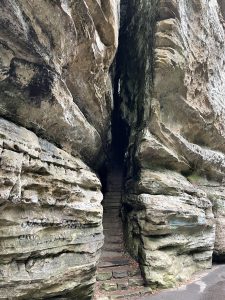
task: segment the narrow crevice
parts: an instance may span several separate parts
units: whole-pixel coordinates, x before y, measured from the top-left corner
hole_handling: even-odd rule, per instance
[[[130,131],[130,129],[126,121],[122,116],[121,106],[122,100],[120,93],[120,59],[120,53],[118,52],[116,59],[116,71],[114,81],[114,108],[112,114],[112,136],[111,153],[111,157],[112,163],[115,163],[122,167],[123,167],[125,153],[128,146]]]
[[[104,196],[103,203],[103,231],[105,238],[98,266],[97,285],[98,293],[103,295],[110,285],[114,285],[116,289],[120,290],[120,283],[116,274],[121,274],[127,285],[125,287],[127,294],[131,288],[129,284],[132,279],[130,274],[136,274],[139,281],[140,287],[144,288],[144,282],[141,275],[138,263],[128,254],[126,242],[126,233],[124,224],[125,220],[123,213],[127,208],[123,208],[122,199],[124,188],[125,176],[126,172],[125,167],[125,163],[127,160],[127,153],[130,137],[130,127],[124,111],[123,100],[121,93],[121,77],[123,73],[124,59],[124,44],[123,37],[120,35],[118,51],[111,69],[111,73],[113,85],[113,108],[111,120],[111,141],[109,154],[107,159],[101,169],[99,173],[102,184],[102,191]],[[101,276],[106,273],[110,276],[106,279]],[[104,278],[104,284],[102,282]]]

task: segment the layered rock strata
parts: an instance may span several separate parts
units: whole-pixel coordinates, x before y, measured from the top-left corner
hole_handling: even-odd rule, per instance
[[[0,180],[0,299],[61,299],[90,299],[95,280],[95,271],[100,249],[103,243],[100,181],[90,167],[99,167],[106,158],[111,138],[110,123],[113,105],[111,80],[108,72],[117,48],[119,1],[109,0],[82,0],[78,1],[56,0],[0,0],[0,21]],[[224,225],[225,113],[225,68],[224,1],[184,0],[123,0],[121,7],[121,34],[116,71],[115,93],[118,97],[123,128],[129,135],[129,144],[126,154],[127,173],[123,206],[128,246],[131,254],[139,261],[146,283],[154,287],[169,287],[189,278],[196,271],[211,267],[213,248],[215,258],[223,261],[225,252],[224,237]]]
[[[34,133],[0,118],[0,155],[1,159],[0,182],[1,211],[0,220],[1,227],[0,248],[0,299],[41,299],[49,299],[53,297],[68,297],[65,299],[89,299],[93,288],[95,272],[95,266],[103,243],[102,224],[102,208],[100,204],[102,200],[101,185],[99,180],[93,172],[80,160],[59,149],[48,142],[37,137]]]
[[[224,54],[225,42],[223,14],[216,0],[207,2],[199,0],[163,1],[124,1],[128,12],[121,30],[121,39],[127,42],[120,46],[120,60],[123,64],[120,77],[121,111],[131,130],[130,142],[127,151],[127,167],[126,194],[124,198],[129,235],[128,240],[130,250],[140,262],[147,283],[158,286],[168,287],[189,278],[195,271],[210,267],[215,238],[215,223],[217,224],[216,235],[215,252],[221,254],[224,247],[221,237],[223,230],[223,210],[214,208],[214,215],[211,207],[216,203],[209,201],[220,193],[218,203],[223,206],[223,197],[222,197],[225,155],[225,132],[224,127],[225,111]],[[200,178],[207,183],[208,191],[196,182],[195,178]]]
[[[49,299],[53,297],[67,299],[90,299],[95,280],[95,270],[103,240],[102,226],[101,185],[97,176],[89,167],[99,167],[106,156],[106,147],[110,142],[110,125],[112,106],[112,87],[109,70],[116,51],[118,40],[118,1],[110,0],[105,1],[91,0],[72,1],[62,0],[47,1],[1,0],[0,5],[0,78],[0,141],[1,163],[0,202],[1,206],[0,223],[0,299]]]

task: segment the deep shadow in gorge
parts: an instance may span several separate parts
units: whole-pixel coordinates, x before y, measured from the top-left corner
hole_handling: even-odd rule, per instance
[[[114,164],[114,163],[121,166],[122,167],[124,163],[124,156],[128,145],[130,132],[130,129],[127,123],[122,117],[121,109],[120,107],[122,100],[120,94],[120,71],[121,73],[120,66],[120,53],[118,52],[116,60],[116,72],[114,82],[114,108],[112,114],[112,133],[111,156],[111,163]]]
[[[128,254],[126,247],[126,232],[124,229],[124,209],[122,201],[122,196],[124,192],[124,178],[126,173],[125,167],[126,153],[129,141],[130,133],[130,129],[126,122],[123,118],[121,110],[121,105],[122,99],[120,94],[121,58],[119,50],[114,63],[114,94],[114,106],[112,114],[111,129],[112,139],[108,161],[106,161],[101,173],[101,178],[103,189],[103,193],[104,197],[102,202],[103,208],[103,223],[104,244],[102,248],[101,254],[97,269],[97,280],[95,298],[96,300],[102,297],[113,295],[117,296],[118,293],[123,295],[125,299],[129,299],[134,291],[133,283],[139,286],[134,288],[144,292],[144,282],[141,275],[138,263]]]
[[[125,154],[127,150],[129,142],[130,132],[130,127],[126,120],[124,119],[121,107],[122,101],[120,84],[121,74],[123,72],[124,60],[124,50],[123,41],[124,37],[122,34],[123,27],[121,26],[120,30],[118,50],[113,63],[111,67],[111,74],[113,90],[113,108],[111,116],[111,143],[108,147],[108,153],[106,153],[106,159],[102,166],[99,170],[99,174],[101,181],[103,194],[105,193],[107,185],[107,175],[110,169],[114,166],[121,170],[122,174],[126,173],[125,172]]]

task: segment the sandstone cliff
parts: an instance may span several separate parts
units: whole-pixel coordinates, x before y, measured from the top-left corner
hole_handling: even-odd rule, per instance
[[[109,69],[116,51],[118,36],[118,14],[116,2],[112,0],[101,2],[97,1],[48,1],[0,0],[0,116],[0,153],[1,159],[0,182],[1,204],[0,227],[0,299],[48,299],[56,296],[71,299],[87,299],[91,296],[95,279],[95,271],[100,249],[103,243],[102,224],[102,202],[101,184],[98,178],[89,167],[98,166],[105,157],[105,148],[110,138],[110,122],[112,106],[112,90]]]
[[[93,162],[101,151],[103,144],[107,139],[112,101],[112,92],[110,79],[108,75],[108,69],[112,62],[117,47],[118,23],[117,2],[108,0],[101,5],[96,1],[47,1],[1,0],[0,22],[1,30],[0,36],[1,40],[1,104],[0,109],[1,115],[31,130],[66,149],[74,155],[80,155],[89,162]]]
[[[80,160],[75,158],[46,141],[39,138],[33,133],[10,122],[0,119],[1,185],[0,191],[1,199],[1,216],[0,220],[1,228],[1,252],[0,256],[1,266],[0,299],[39,299],[65,295],[73,300],[75,296],[85,300],[90,295],[95,273],[95,266],[103,240],[101,220],[102,216],[100,182],[94,173]]]
[[[225,158],[224,154],[225,136],[224,124],[225,112],[224,52],[225,42],[223,11],[216,1],[205,2],[200,0],[183,1],[165,1],[129,1],[126,5],[127,13],[122,27],[121,40],[126,39],[125,45],[120,44],[120,56],[126,58],[121,69],[121,112],[132,130],[128,150],[128,167],[126,187],[124,198],[129,247],[134,256],[139,259],[147,282],[165,287],[172,286],[178,282],[189,278],[194,271],[210,267],[216,232],[215,254],[220,257],[224,250],[223,216],[224,166]]]
[[[224,182],[225,160],[225,20],[225,7],[221,0],[144,0],[116,0],[82,0],[78,1],[62,0],[0,0],[0,7],[0,244],[0,299],[90,299],[93,291],[96,267],[103,243],[102,218],[103,211],[101,203],[103,197],[98,171],[108,159],[112,132],[123,135],[128,142],[124,160],[126,168],[122,215],[126,225],[126,243],[131,254],[140,264],[146,283],[154,287],[170,287],[190,278],[196,271],[211,267],[213,253],[216,260],[223,261],[225,257],[225,187]],[[111,131],[112,112],[118,114],[114,121],[122,125],[121,130]],[[113,136],[113,148],[119,139]],[[118,46],[118,53],[114,65],[113,61]]]

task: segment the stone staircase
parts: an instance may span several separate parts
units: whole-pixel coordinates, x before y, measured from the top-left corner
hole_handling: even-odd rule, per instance
[[[122,221],[120,216],[122,183],[123,180],[121,168],[115,167],[108,172],[107,185],[107,190],[104,197],[103,204],[104,211],[103,218],[103,224],[105,240],[97,271],[97,281],[95,291],[94,300],[123,299],[140,299],[140,296],[149,293],[150,289],[145,287],[140,271],[139,266],[136,261],[134,261],[126,251],[124,246],[123,229]]]

